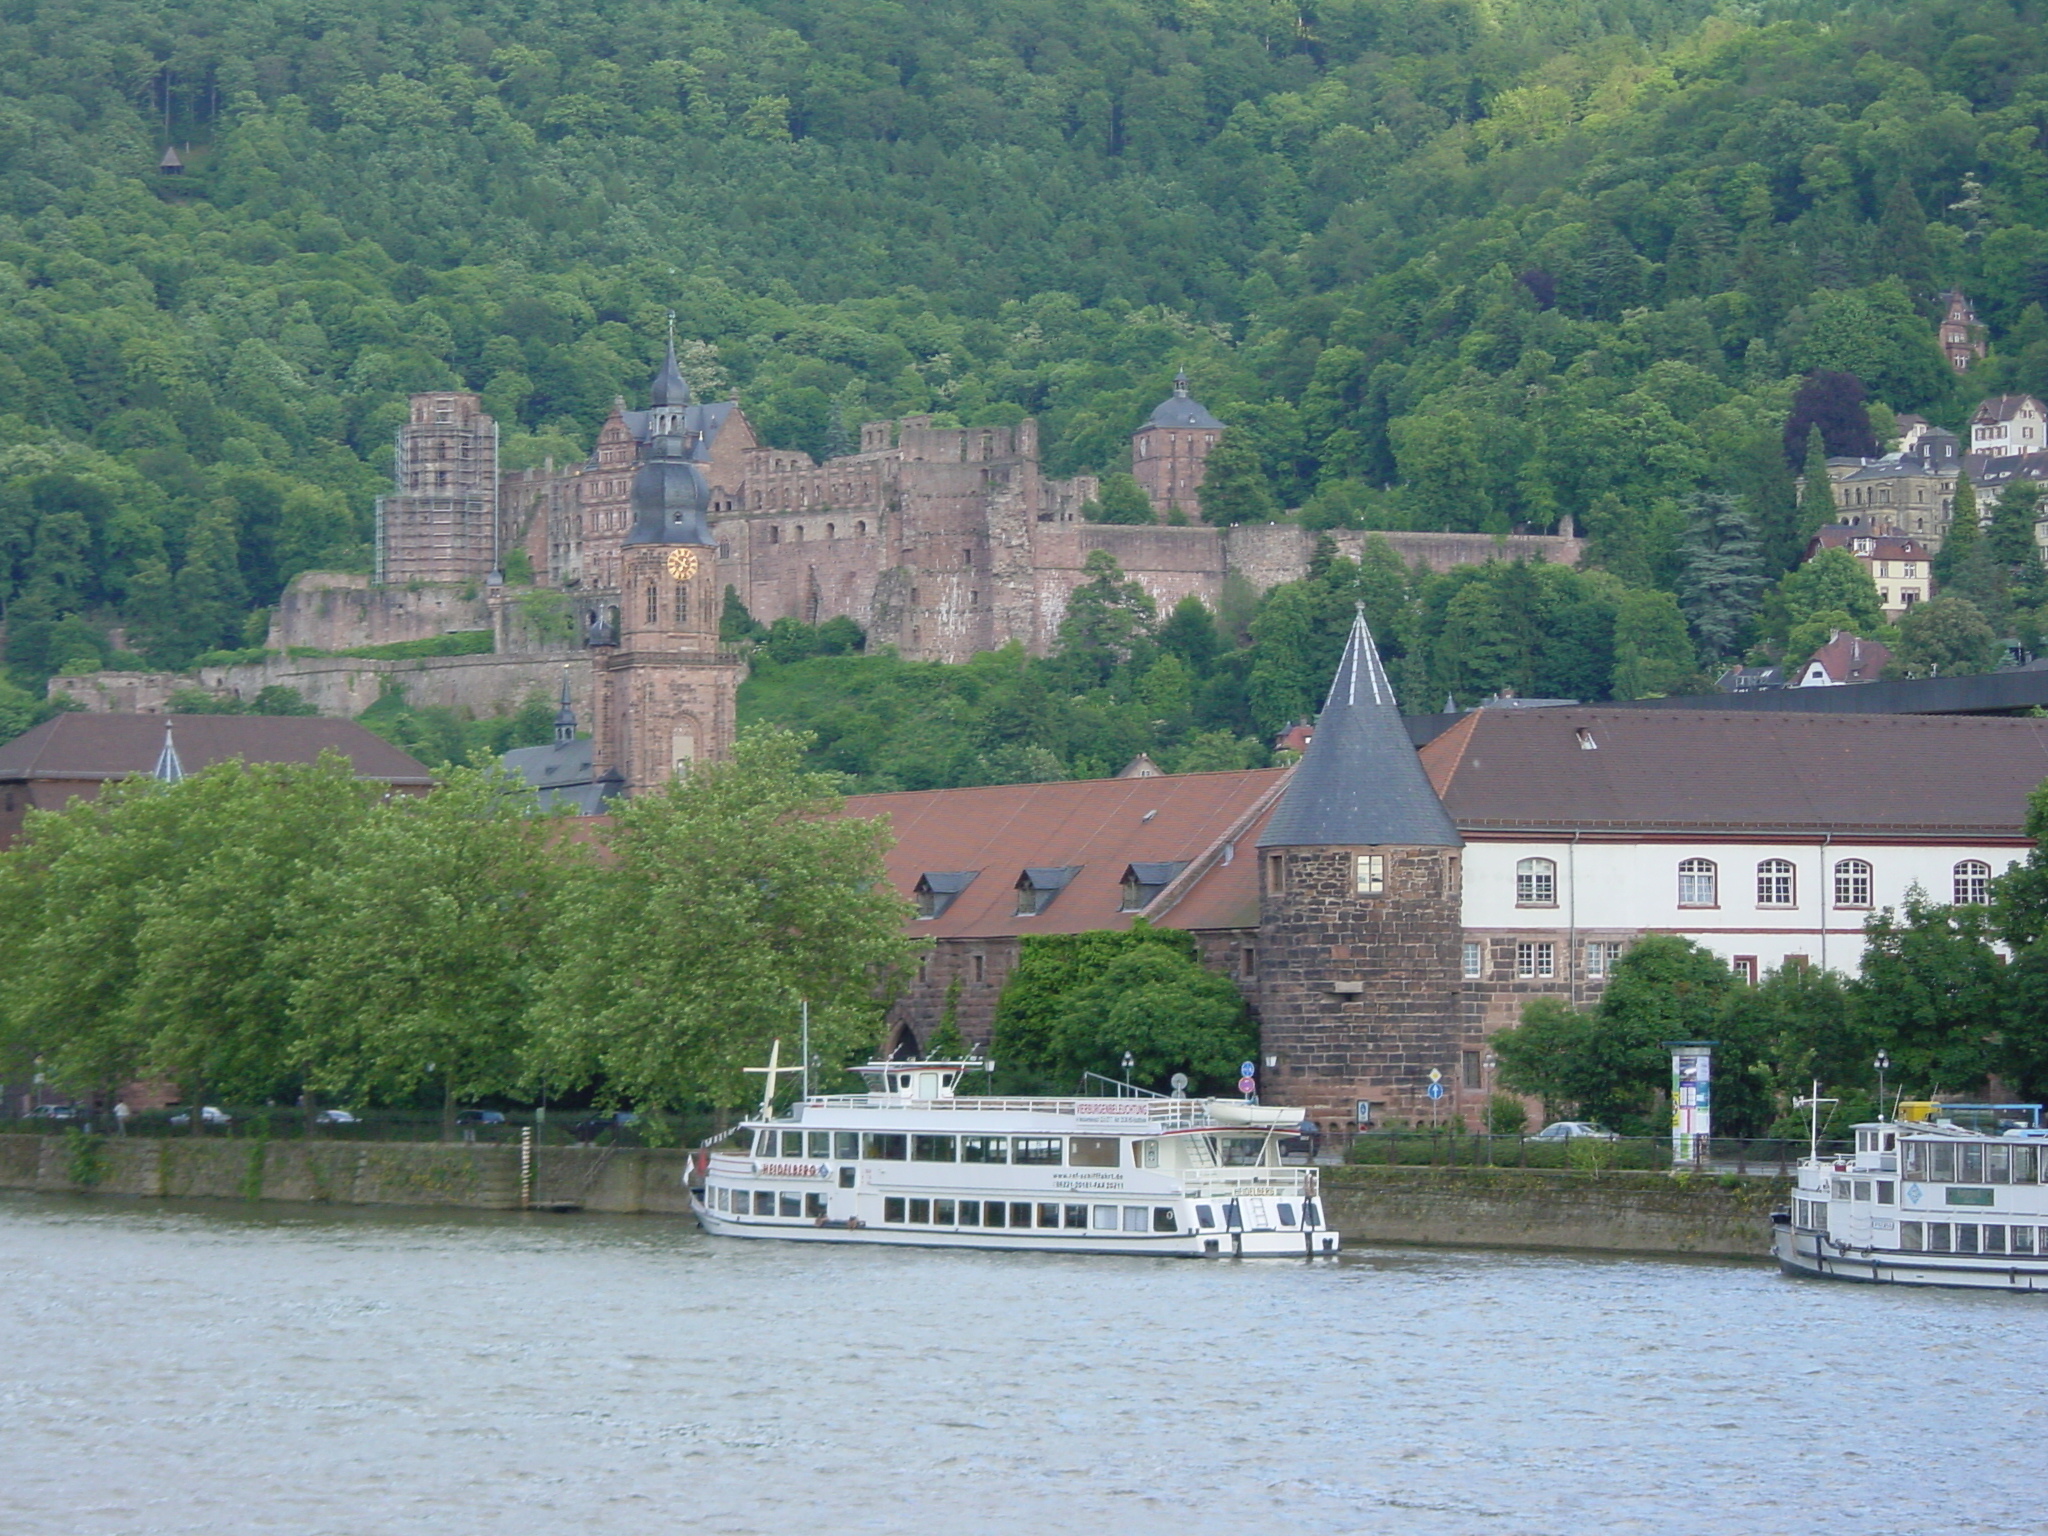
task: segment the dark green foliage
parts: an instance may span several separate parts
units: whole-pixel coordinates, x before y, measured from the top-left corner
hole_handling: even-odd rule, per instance
[[[532,694],[512,713],[481,718],[444,706],[411,707],[399,692],[391,691],[358,717],[358,723],[432,767],[471,763],[480,753],[492,758],[516,747],[541,745],[551,741],[559,701],[539,691]]]
[[[1248,430],[1225,431],[1205,461],[1200,498],[1204,520],[1214,526],[1274,520],[1281,510],[1265,466]]]
[[[1721,659],[1736,653],[1765,579],[1750,517],[1729,496],[1709,493],[1696,497],[1688,508],[1688,532],[1684,550],[1685,565],[1680,588],[1681,602],[1694,635],[1705,655]]]
[[[1818,367],[1801,382],[1784,427],[1784,445],[1788,463],[1805,463],[1809,486],[1814,458],[1812,443],[1816,433],[1825,455],[1869,458],[1877,456],[1878,446],[1870,425],[1863,382],[1853,374]]]
[[[724,592],[720,623],[720,640],[728,644],[763,640],[768,630],[752,617],[734,586],[728,585]]]
[[[1942,595],[1969,599],[1989,618],[2000,614],[2000,585],[1984,541],[1982,523],[1974,488],[1966,474],[1957,476],[1951,519],[1942,546],[1930,566],[1937,590]]]
[[[2036,540],[2036,523],[2040,516],[2041,489],[2037,482],[2014,478],[2003,487],[1994,506],[1984,540],[1984,551],[2008,605],[2034,607],[2043,600],[2044,577],[2040,546]]]
[[[1157,521],[1148,498],[1133,476],[1119,470],[1103,477],[1100,498],[1085,505],[1083,511],[1087,521],[1106,524],[1148,525]]]
[[[1944,595],[1917,605],[1900,620],[1889,675],[1904,677],[1959,676],[1993,671],[2004,658],[2004,646],[1979,609],[1965,597]]]
[[[2006,997],[2004,960],[1990,942],[1996,937],[1990,906],[1942,906],[1914,890],[1900,911],[1884,910],[1866,922],[1866,945],[1858,990],[1859,1014],[1869,1034],[1889,1051],[1896,1064],[1895,1082],[1923,1096],[1978,1089],[1987,1073],[1999,1067],[1998,1039]]]

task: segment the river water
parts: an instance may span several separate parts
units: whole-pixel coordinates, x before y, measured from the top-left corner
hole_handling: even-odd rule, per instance
[[[841,1249],[710,1239],[671,1219],[359,1211],[0,1196],[0,1530],[16,1536],[122,1533],[529,1533],[1116,1533],[1676,1533],[2041,1531],[2048,1448],[2048,1302],[1792,1280],[1756,1265],[1415,1250],[1362,1251],[1318,1265]]]

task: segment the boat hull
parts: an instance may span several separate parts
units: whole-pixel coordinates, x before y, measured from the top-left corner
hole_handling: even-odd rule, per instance
[[[1782,1271],[1789,1275],[1867,1283],[1979,1289],[2025,1293],[2048,1293],[2048,1259],[2014,1260],[1995,1256],[1922,1253],[1843,1247],[1817,1232],[1781,1226],[1773,1231],[1773,1253]]]
[[[1199,1258],[1335,1258],[1341,1250],[1341,1235],[1331,1228],[1170,1233],[1074,1232],[1053,1229],[1009,1236],[1004,1230],[956,1231],[772,1219],[736,1220],[707,1207],[693,1190],[691,1208],[702,1230],[714,1236],[747,1239],[1003,1251]]]

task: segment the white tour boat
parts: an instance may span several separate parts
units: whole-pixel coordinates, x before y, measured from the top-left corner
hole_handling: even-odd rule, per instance
[[[766,1109],[694,1164],[693,1210],[705,1231],[721,1236],[825,1242],[1192,1256],[1331,1256],[1340,1250],[1339,1234],[1325,1222],[1316,1167],[1283,1164],[1278,1141],[1298,1130],[1303,1112],[1226,1099],[1167,1098],[1125,1086],[1116,1098],[1014,1098],[955,1094],[962,1074],[985,1072],[986,1062],[873,1062],[858,1070],[869,1086],[866,1093],[802,1097],[781,1117]]]
[[[2042,1130],[2039,1105],[1944,1105],[1907,1103],[1899,1106],[1900,1119],[1856,1125],[1854,1152],[1804,1158],[1799,1165],[1791,1209],[1774,1217],[1774,1254],[1787,1273],[1871,1282],[2048,1292],[2048,1131]]]

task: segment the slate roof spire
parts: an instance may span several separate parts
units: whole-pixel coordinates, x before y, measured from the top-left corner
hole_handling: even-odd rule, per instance
[[[650,386],[650,402],[657,407],[685,407],[691,403],[690,386],[680,371],[672,327],[663,365]]]
[[[1341,846],[1462,846],[1463,841],[1425,773],[1404,722],[1360,606],[1312,740],[1258,844],[1262,847]]]
[[[573,742],[576,735],[577,723],[571,698],[569,673],[566,666],[563,670],[560,693],[560,705],[554,724],[554,740],[558,743]]]
[[[157,780],[170,784],[181,783],[185,776],[175,745],[171,720],[167,718],[165,723],[164,740],[161,752],[152,773]]]

